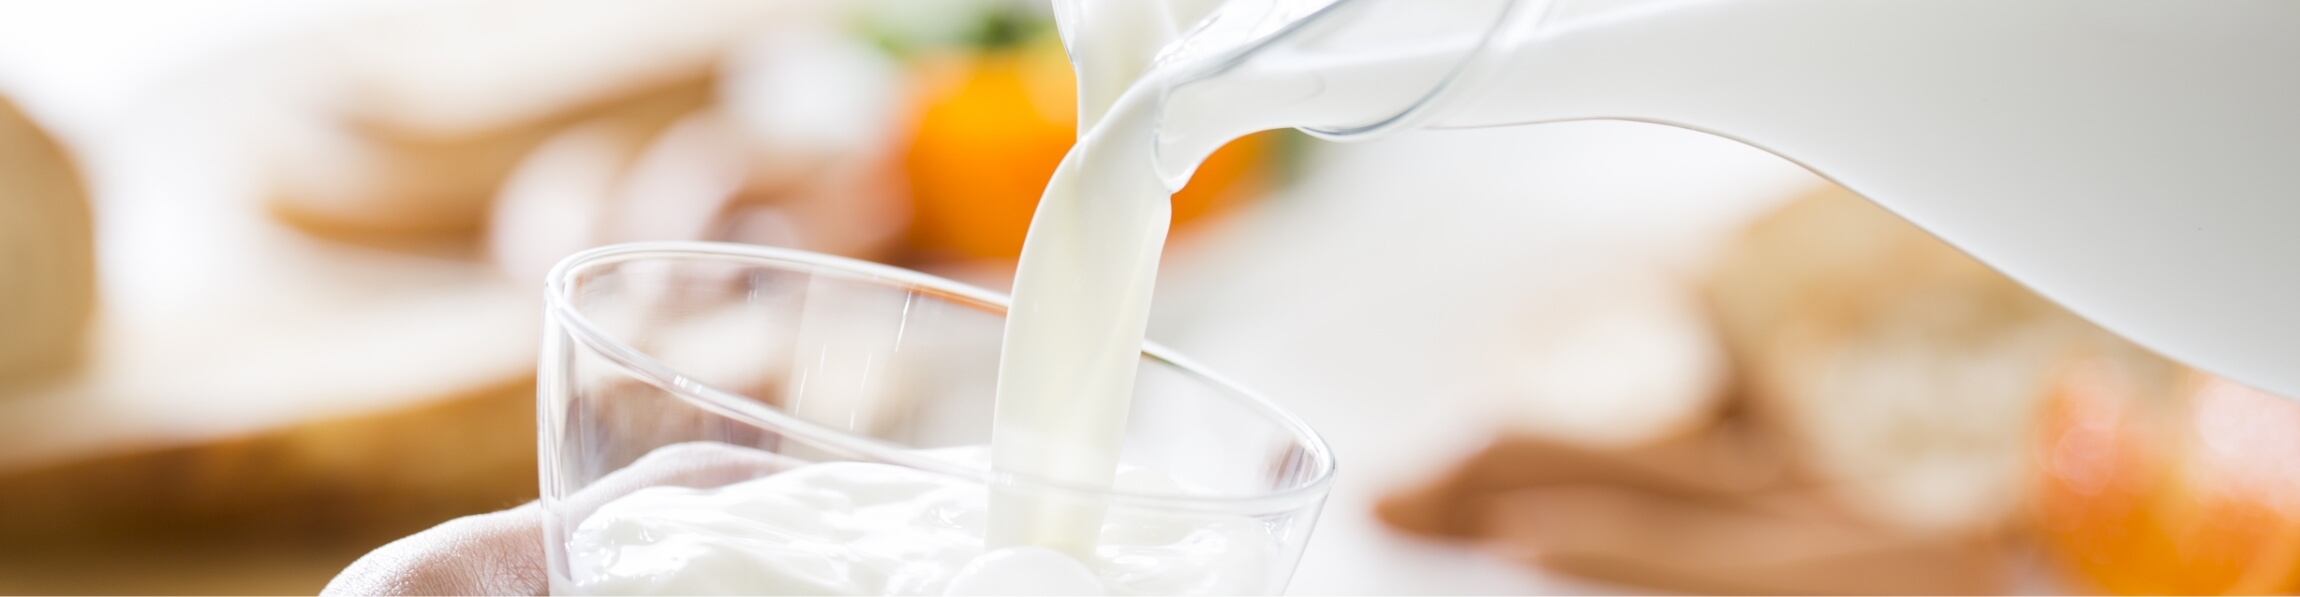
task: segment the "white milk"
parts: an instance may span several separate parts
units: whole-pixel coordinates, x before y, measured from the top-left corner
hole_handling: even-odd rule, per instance
[[[1150,302],[1152,283],[1170,220],[1169,192],[1152,167],[1151,96],[1137,88],[1121,97],[1102,123],[1086,132],[1054,174],[1035,213],[1020,260],[1002,348],[993,436],[994,468],[1091,490],[1108,487],[1115,471]],[[1034,545],[1075,553],[1090,552],[1100,525],[1100,507],[1091,501],[1036,495],[994,487],[988,540],[995,546]]]
[[[1051,178],[1035,212],[1018,265],[1002,350],[993,429],[993,469],[1089,490],[1107,489],[1116,469],[1157,266],[1170,218],[1169,189],[1152,168],[1153,125],[1159,111],[1150,58],[1197,15],[1176,15],[1166,3],[1137,0],[1057,1],[1056,12],[1079,77],[1081,137]],[[1090,498],[1042,494],[993,485],[987,540],[992,547],[1031,545],[1078,555],[1092,553],[1101,526],[1102,506]]]
[[[1080,559],[1034,546],[986,551],[982,540],[988,505],[980,483],[907,468],[872,463],[834,462],[807,466],[711,490],[664,486],[643,489],[600,506],[569,535],[569,585],[554,587],[556,594],[723,594],[860,595],[1023,594],[1250,594],[1266,590],[1269,559],[1277,556],[1272,537],[1258,521],[1244,517],[1198,516],[1120,509],[1111,514],[1100,545]],[[1174,494],[1176,481],[1148,468],[1128,467],[1116,477],[1120,490]],[[977,465],[988,459],[985,449],[977,447],[929,451],[934,455]]]

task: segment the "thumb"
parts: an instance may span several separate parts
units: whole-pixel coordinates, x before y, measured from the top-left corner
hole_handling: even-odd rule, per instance
[[[538,505],[532,502],[512,509],[459,518],[383,546],[355,561],[321,590],[321,595],[544,595],[547,589],[541,524],[543,515]]]

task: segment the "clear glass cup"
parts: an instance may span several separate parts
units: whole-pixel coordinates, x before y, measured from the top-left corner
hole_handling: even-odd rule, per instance
[[[1290,577],[1327,492],[1334,465],[1329,449],[1309,427],[1274,404],[1154,345],[1144,348],[1121,461],[1166,475],[1121,472],[1118,489],[1082,488],[991,471],[986,458],[1006,302],[996,294],[911,271],[843,258],[775,248],[715,243],[639,243],[594,249],[565,259],[548,277],[538,410],[547,563],[553,594],[640,591],[938,593],[981,546],[982,514],[971,509],[994,486],[1097,501],[1107,507],[1101,545],[1083,562],[1109,593],[1278,593]],[[716,545],[788,545],[790,537],[758,525],[811,528],[826,517],[851,521],[861,510],[837,510],[869,495],[836,497],[824,512],[793,511],[787,496],[735,506],[632,510],[643,494],[707,501],[696,489],[804,482],[816,471],[859,471],[874,479],[898,478],[911,487],[952,487],[926,533],[829,534],[853,543],[758,555],[704,586],[648,584],[647,574],[726,559],[694,550],[709,526],[752,534]],[[860,554],[910,552],[892,561]]]

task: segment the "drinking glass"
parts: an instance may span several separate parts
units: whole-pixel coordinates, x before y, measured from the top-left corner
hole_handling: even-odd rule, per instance
[[[989,444],[1006,300],[996,294],[916,272],[833,256],[767,247],[714,243],[637,243],[598,248],[566,258],[548,277],[538,407],[547,565],[553,594],[592,593],[599,566],[569,548],[579,526],[602,506],[648,486],[715,488],[827,462],[878,463],[989,491],[992,485],[1093,500],[1107,506],[1107,521],[1158,520],[1189,526],[1247,530],[1251,539],[1193,543],[1208,561],[1176,567],[1145,560],[1143,553],[1107,544],[1114,526],[1104,526],[1105,543],[1087,562],[1110,593],[1278,593],[1294,568],[1328,490],[1334,464],[1327,446],[1310,428],[1269,401],[1152,344],[1143,349],[1125,434],[1121,462],[1162,472],[1173,481],[1155,490],[1086,488],[990,470],[986,459],[937,456]],[[839,573],[902,577],[906,583],[886,590],[940,592],[947,570],[854,570]],[[979,542],[982,522],[976,516],[966,529]]]

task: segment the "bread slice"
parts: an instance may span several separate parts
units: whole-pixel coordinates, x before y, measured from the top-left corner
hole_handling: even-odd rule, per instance
[[[5,98],[0,96],[0,393],[67,372],[82,360],[87,327],[96,307],[96,286],[93,235],[87,194],[74,161],[49,135]]]

